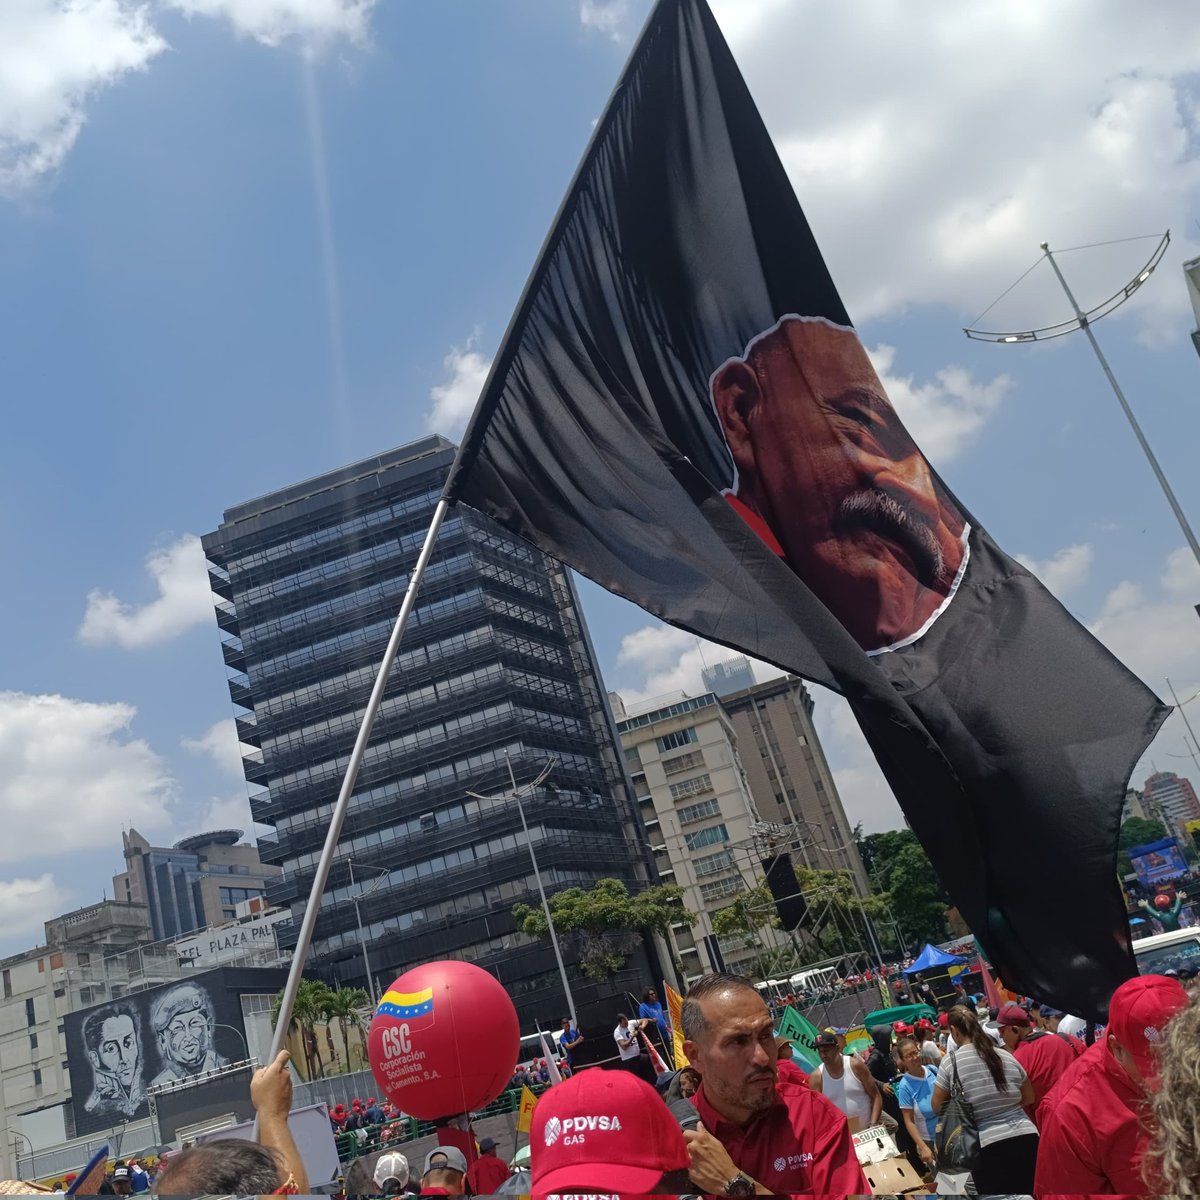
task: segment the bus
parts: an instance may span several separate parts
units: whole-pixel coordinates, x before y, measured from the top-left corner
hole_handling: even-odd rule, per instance
[[[1134,940],[1132,946],[1140,974],[1161,974],[1170,969],[1200,971],[1200,927],[1187,927],[1178,930]]]

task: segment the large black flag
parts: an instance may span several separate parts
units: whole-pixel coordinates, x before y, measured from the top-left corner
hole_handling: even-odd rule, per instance
[[[1101,1017],[1113,986],[1134,972],[1127,922],[1115,876],[1119,816],[1128,774],[1168,711],[1018,564],[1006,556],[934,473],[896,417],[846,314],[764,125],[704,0],[659,0],[598,127],[518,306],[462,446],[445,495],[477,508],[571,566],[671,623],[791,670],[847,696],[892,788],[945,885],[1006,984],[1085,1016]]]

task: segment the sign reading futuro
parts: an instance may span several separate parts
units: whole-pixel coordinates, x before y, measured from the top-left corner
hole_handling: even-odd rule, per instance
[[[492,1102],[508,1084],[520,1055],[519,1026],[514,1006],[501,985],[490,973],[465,962],[445,961],[422,965],[397,978],[385,993],[372,1020],[368,1044],[370,1064],[377,1083],[391,1101],[404,1112],[425,1120],[468,1112]]]

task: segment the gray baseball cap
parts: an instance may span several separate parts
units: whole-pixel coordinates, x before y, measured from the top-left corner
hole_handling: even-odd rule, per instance
[[[422,1176],[435,1169],[448,1169],[465,1174],[468,1168],[464,1154],[459,1148],[447,1145],[439,1145],[430,1151],[425,1157],[422,1172]]]

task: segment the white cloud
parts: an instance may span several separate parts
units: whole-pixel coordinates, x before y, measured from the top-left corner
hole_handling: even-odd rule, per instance
[[[1059,550],[1051,559],[1037,560],[1028,555],[1018,554],[1014,557],[1041,581],[1044,586],[1059,599],[1068,592],[1086,582],[1095,558],[1094,551],[1090,544],[1075,544]]]
[[[99,91],[114,84],[133,71],[144,69],[167,45],[151,25],[148,6],[133,0],[4,0],[0,5],[0,194],[16,195],[34,186],[57,170],[71,149],[85,124],[87,102]]]
[[[915,383],[913,377],[893,374],[896,351],[891,345],[881,344],[867,351],[889,397],[908,430],[929,460],[937,467],[956,456],[972,442],[1001,401],[1011,382],[1007,375],[1000,375],[987,384],[977,384],[969,371],[957,366],[948,366],[938,371],[934,382]]]
[[[868,833],[904,828],[903,814],[848,704],[842,697],[823,688],[809,684],[815,700],[814,723],[849,821],[852,826],[861,822]]]
[[[1110,590],[1095,621],[1090,626],[1093,633],[1124,663],[1158,693],[1165,691],[1164,679],[1169,676],[1178,679],[1200,677],[1200,625],[1194,605],[1200,600],[1200,568],[1188,547],[1181,547],[1168,556],[1155,587],[1136,581],[1123,581]]]
[[[425,415],[426,428],[431,432],[440,433],[455,439],[461,436],[480,396],[492,362],[475,349],[479,335],[477,330],[462,347],[453,347],[442,363],[448,376],[444,383],[434,386],[429,393],[434,405]]]
[[[708,641],[669,625],[658,623],[645,626],[623,637],[617,656],[617,666],[627,671],[633,669],[642,679],[638,685],[616,689],[628,707],[641,706],[647,701],[681,692],[694,696],[705,692],[701,671],[706,667],[740,656],[726,647]],[[784,674],[774,665],[751,659],[757,682],[762,682]]]
[[[630,0],[580,0],[579,15],[584,26],[620,42],[627,35],[631,14]]]
[[[293,38],[309,45],[343,39],[360,44],[367,41],[371,13],[378,0],[166,0],[167,4],[190,17],[196,15],[225,20],[230,23],[238,35],[251,37],[265,45],[276,46]]]
[[[211,798],[202,820],[196,823],[192,832],[231,828],[240,829],[247,832],[254,830],[254,823],[250,811],[248,799],[245,793]]]
[[[45,921],[67,910],[69,906],[69,896],[59,888],[51,874],[46,873],[36,878],[17,878],[0,881],[0,926],[5,942],[10,944],[40,942],[44,935],[42,927]]]
[[[1056,249],[1173,228],[1179,237],[1157,278],[1128,307],[1150,326],[1168,316],[1174,327],[1189,317],[1176,285],[1178,263],[1197,252],[1192,216],[1200,199],[1196,78],[1200,68],[1200,40],[1185,33],[1194,27],[1194,6],[1185,0],[1165,0],[1150,13],[1117,0],[1068,0],[1055,4],[1019,3],[993,8],[868,0],[855,4],[784,4],[774,0],[713,0],[716,10],[855,321],[899,313],[915,304],[949,304],[968,322],[1037,258],[1043,239]],[[1064,256],[1063,266],[1085,308],[1121,288],[1151,251],[1153,241]],[[1028,328],[1069,315],[1061,292],[1045,264],[989,317],[1002,328]]]
[[[142,740],[128,736],[137,709],[128,704],[87,702],[60,696],[0,692],[0,824],[5,836],[0,841],[0,862],[28,860],[33,850],[55,857],[74,850],[110,845],[117,829],[132,824],[146,831],[169,826],[168,807],[176,786],[163,760]]]
[[[92,645],[116,644],[128,649],[139,648],[171,639],[195,626],[215,619],[205,559],[199,537],[187,534],[168,546],[153,552],[146,559],[146,569],[154,580],[159,593],[157,598],[139,607],[124,603],[111,593],[95,590],[88,593],[85,614],[78,632],[81,641]]]
[[[227,718],[215,723],[198,738],[183,738],[181,743],[184,748],[192,752],[208,754],[225,774],[241,779],[244,775],[243,756],[250,748],[243,745],[238,739],[235,718]]]

